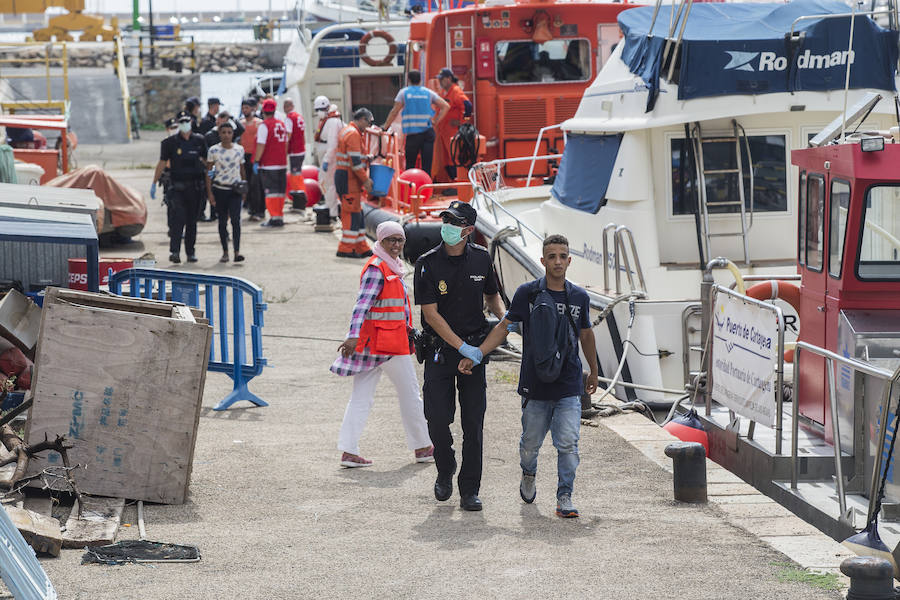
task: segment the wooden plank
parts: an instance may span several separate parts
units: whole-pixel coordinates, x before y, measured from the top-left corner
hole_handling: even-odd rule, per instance
[[[27,496],[23,499],[23,503],[21,507],[32,512],[48,517],[52,517],[53,501],[49,495],[35,495],[31,496]]]
[[[55,518],[49,517],[24,509],[13,506],[3,506],[12,521],[30,546],[36,551],[54,556],[59,556],[63,543],[63,539],[59,521]]]
[[[26,429],[26,443],[63,433],[74,447],[69,452],[71,463],[86,466],[72,473],[82,493],[114,497],[124,497],[160,503],[183,503],[187,492],[211,334],[210,326],[173,319],[114,310],[50,303],[43,310],[33,387],[35,400]],[[46,467],[61,465],[61,456],[50,451],[46,456],[29,460],[29,475]],[[66,489],[65,481],[58,481],[53,489]]]
[[[35,348],[37,342],[41,315],[41,309],[28,298],[16,290],[10,290],[0,302],[0,335],[20,349],[28,357],[33,360]]]
[[[62,548],[82,548],[86,546],[94,546],[110,544],[114,542],[118,528],[120,524],[125,502],[124,498],[102,498],[83,496],[84,506],[80,519],[78,515],[78,504],[77,499],[66,524],[62,539]]]
[[[170,317],[172,313],[172,308],[176,303],[108,294],[86,292],[61,288],[48,288],[46,293],[44,302],[53,304],[64,301],[82,306],[141,313],[163,317]]]
[[[8,489],[11,482],[16,466],[15,462],[0,468],[0,483],[4,488]],[[4,460],[13,457],[15,454],[10,451],[0,442],[0,460]]]

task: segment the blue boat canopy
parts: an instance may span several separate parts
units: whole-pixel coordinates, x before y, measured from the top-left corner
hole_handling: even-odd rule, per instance
[[[694,3],[689,15],[677,57],[673,78],[678,85],[678,98],[682,100],[702,97],[802,91],[843,90],[848,63],[850,67],[850,87],[894,91],[894,77],[898,56],[898,33],[881,27],[865,15],[855,17],[852,52],[849,48],[850,17],[806,19],[794,24],[795,37],[790,36],[792,24],[801,16],[819,16],[850,13],[849,6],[838,0],[795,0],[787,4]],[[659,77],[666,74],[662,62],[672,6],[662,6],[650,32],[654,6],[624,10],[617,19],[626,39],[622,58],[631,71],[642,78],[650,91],[646,110],[651,111],[659,91]]]
[[[622,134],[604,135],[582,135],[574,134],[568,136],[558,172],[551,190],[553,197],[566,206],[594,214],[605,204],[605,196],[621,142]]]

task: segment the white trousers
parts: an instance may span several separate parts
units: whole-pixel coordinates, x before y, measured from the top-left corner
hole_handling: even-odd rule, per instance
[[[397,392],[402,421],[406,434],[408,449],[413,450],[430,446],[431,443],[424,414],[423,402],[419,392],[419,386],[411,355],[398,355],[391,358],[373,369],[355,375],[352,393],[345,412],[339,435],[338,450],[359,456],[359,440],[374,402],[374,392],[383,371],[393,384]]]
[[[324,162],[325,152],[317,149],[317,153],[320,165],[318,182],[324,197],[324,201],[329,210],[329,214],[332,218],[338,216],[339,201],[334,182],[334,177],[336,165],[330,164],[327,172],[323,172],[321,166]]]

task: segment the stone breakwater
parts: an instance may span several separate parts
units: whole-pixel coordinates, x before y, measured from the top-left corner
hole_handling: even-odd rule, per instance
[[[197,72],[234,72],[280,70],[287,44],[270,43],[250,44],[225,44],[197,43],[194,48]],[[81,47],[76,43],[67,44],[68,68],[88,67],[93,68],[112,68],[115,57],[114,45],[110,43],[88,43]],[[184,71],[191,71],[191,49],[188,44],[176,46],[161,44],[155,48],[156,68],[174,68],[173,62],[180,62]],[[34,67],[38,64],[29,60],[42,58],[46,55],[43,48],[21,48],[16,53],[15,58],[19,60],[5,64],[5,68],[23,67]],[[129,68],[138,68],[137,50],[126,54],[126,63]],[[150,69],[149,46],[145,43],[143,50],[143,69]],[[57,59],[61,57],[61,47],[54,47],[50,56]]]

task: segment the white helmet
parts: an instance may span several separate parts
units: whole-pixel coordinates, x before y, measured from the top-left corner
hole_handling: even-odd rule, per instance
[[[328,110],[330,104],[329,99],[325,96],[319,96],[315,98],[313,105],[314,110]]]

